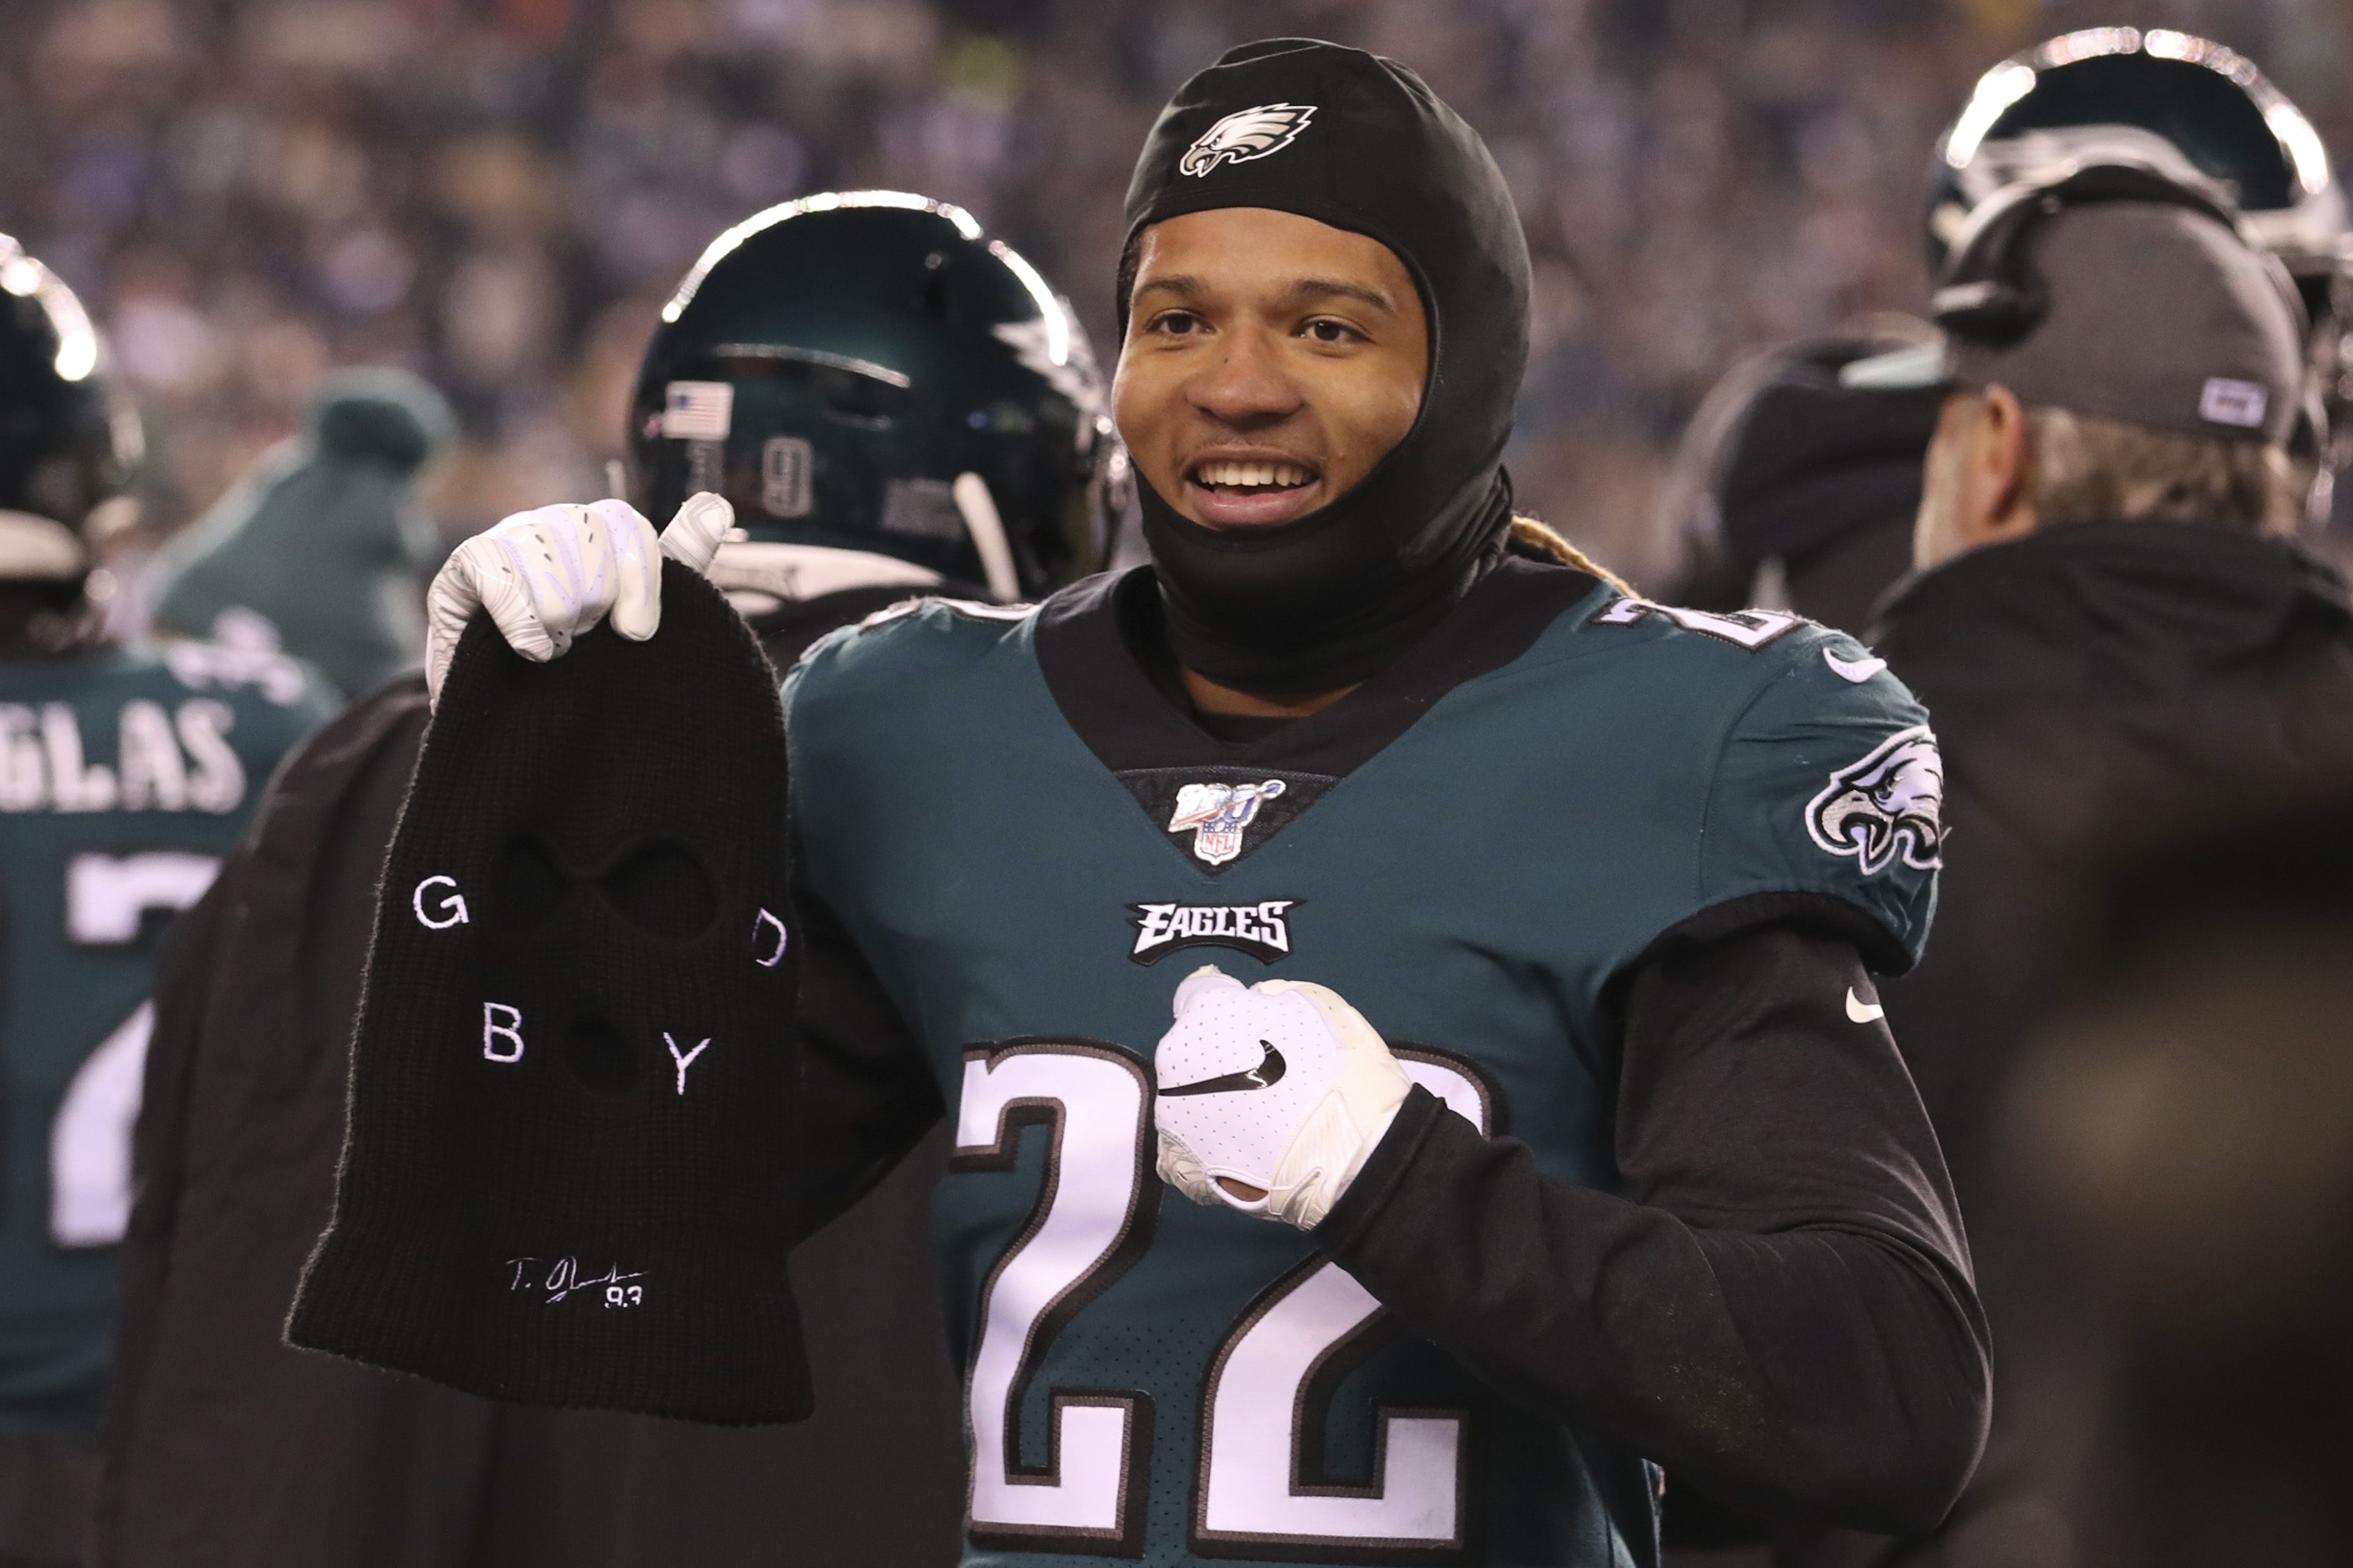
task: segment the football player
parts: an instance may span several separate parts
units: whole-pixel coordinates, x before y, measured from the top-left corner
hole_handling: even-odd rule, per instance
[[[1509,194],[1480,139],[1403,66],[1333,45],[1282,39],[1240,47],[1183,88],[1155,125],[1131,184],[1115,419],[1134,459],[1150,564],[1075,584],[1032,611],[933,600],[815,647],[786,684],[812,1068],[804,1096],[818,1162],[856,1175],[944,1109],[955,1145],[934,1209],[966,1403],[966,1563],[1653,1563],[1661,1486],[1688,1476],[1738,1501],[1883,1527],[1933,1522],[1964,1482],[1982,1436],[1988,1382],[1983,1331],[1941,1157],[1882,1019],[1871,973],[1907,967],[1925,939],[1939,847],[1940,766],[1922,710],[1860,646],[1786,616],[1691,614],[1634,597],[1514,520],[1501,458],[1526,351],[1529,261]],[[511,519],[454,560],[433,591],[442,629],[484,605],[519,650],[544,658],[610,607],[623,636],[659,635],[646,598],[549,594],[513,563],[611,561],[610,529],[648,522],[553,507]],[[702,512],[690,504],[665,547],[692,559]],[[868,995],[860,1031],[825,984]]]
[[[611,1415],[505,1408],[285,1348],[280,1334],[301,1266],[331,1205],[344,1117],[347,1053],[381,868],[426,721],[423,681],[412,676],[364,699],[294,757],[270,793],[263,824],[190,920],[160,989],[153,1101],[143,1123],[102,1563],[172,1567],[284,1568],[360,1562],[400,1568],[691,1563],[716,1568],[792,1561],[898,1568],[952,1559],[964,1469],[921,1213],[945,1141],[934,1136],[880,1192],[808,1245],[798,1295],[819,1372],[819,1415],[798,1428],[723,1433]],[[638,506],[667,514],[698,486],[731,499],[734,523],[712,568],[782,669],[815,637],[916,593],[1034,596],[1100,563],[1121,474],[1087,341],[1066,305],[1030,265],[956,207],[910,195],[862,192],[813,195],[762,212],[716,239],[670,302],[647,350],[628,416],[629,493]],[[843,1181],[831,1209],[849,1207],[930,1124],[915,1117],[905,1139]]]
[[[101,631],[91,595],[95,539],[132,504],[123,493],[140,452],[136,417],[111,389],[102,343],[70,289],[11,238],[0,235],[0,1563],[48,1564],[83,1562],[115,1308],[117,1254],[131,1198],[131,1138],[152,1022],[148,994],[162,923],[201,896],[283,752],[331,710],[316,679],[282,657],[182,643],[163,656],[114,645]]]

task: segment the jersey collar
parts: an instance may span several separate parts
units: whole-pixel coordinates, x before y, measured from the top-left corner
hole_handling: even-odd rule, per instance
[[[1158,825],[1176,832],[1184,802],[1202,800],[1201,789],[1250,787],[1262,796],[1232,838],[1197,838],[1194,858],[1212,875],[1250,854],[1313,806],[1329,789],[1402,736],[1453,688],[1519,659],[1556,619],[1602,588],[1596,577],[1573,568],[1508,557],[1484,575],[1451,614],[1403,656],[1330,707],[1246,741],[1223,741],[1201,728],[1184,696],[1159,627],[1157,586],[1149,565],[1086,580],[1050,597],[1039,610],[1035,643],[1041,673],[1066,721],[1103,766],[1120,779]]]

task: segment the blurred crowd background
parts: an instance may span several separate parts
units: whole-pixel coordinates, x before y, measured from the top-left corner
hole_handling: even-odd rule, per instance
[[[1674,449],[1699,401],[1746,350],[1925,306],[1924,209],[1933,147],[1988,66],[2058,32],[2127,21],[2211,37],[2248,56],[2307,113],[2338,160],[2353,157],[2353,0],[0,0],[0,222],[90,305],[148,435],[138,514],[100,595],[208,510],[174,554],[243,528],[213,570],[243,582],[274,572],[337,685],[364,691],[417,639],[371,634],[380,579],[408,592],[446,548],[514,510],[607,494],[633,380],[662,302],[712,237],[752,212],[811,191],[873,186],[921,193],[966,206],[1068,294],[1109,366],[1124,185],[1151,119],[1177,84],[1237,41],[1300,33],[1405,59],[1482,132],[1513,187],[1536,262],[1533,351],[1510,461],[1521,503],[1649,592],[1674,585],[1685,541],[1661,521]],[[2341,1329],[2353,1262],[2353,1064],[2345,1047],[2353,862],[2353,616],[2334,577],[2243,531],[2125,523],[2014,544],[1942,575],[1951,618],[1883,650],[1936,711],[1968,813],[1928,973],[1954,976],[1889,1000],[1954,1162],[2013,1388],[2021,1439],[1997,1443],[1961,1515],[2001,1564],[2344,1563],[2353,1534],[2353,1340]],[[413,514],[406,474],[447,433],[428,395],[414,419],[339,415],[322,388],[417,391],[401,377],[334,383],[349,366],[405,367],[447,395],[455,426]],[[2308,815],[2160,844],[2141,880],[2105,862],[2176,794],[2221,820],[2284,798]],[[2036,1489],[2081,1460],[2084,1492],[2131,1526],[2126,1549],[2078,1556]],[[260,653],[280,629],[214,614],[243,602],[188,573],[179,629]],[[350,584],[313,587],[285,533],[311,526],[337,496]],[[1775,1561],[1826,1568],[1895,1557],[1810,1531]],[[259,461],[311,419],[303,469]],[[321,1076],[322,1124],[341,1136],[342,1080]],[[223,1419],[214,1369],[190,1358],[209,1420]],[[185,1479],[151,1458],[166,1521]],[[279,1355],[275,1297],[254,1342]],[[301,1256],[319,1222],[292,1207]]]
[[[1326,37],[1406,58],[1485,133],[1514,185],[1537,259],[1537,331],[1512,465],[1525,502],[1639,582],[1665,573],[1676,545],[1649,521],[1673,439],[1707,384],[1746,346],[1920,303],[1926,287],[1918,232],[1930,146],[1980,71],[2010,50],[2113,14],[2064,0],[6,0],[0,7],[0,219],[90,300],[150,422],[142,543],[186,523],[298,422],[305,399],[337,364],[405,363],[450,395],[463,438],[430,479],[429,510],[452,540],[525,505],[601,493],[636,362],[660,301],[712,235],[753,209],[814,189],[882,185],[962,203],[1029,256],[1072,300],[1108,358],[1122,197],[1134,149],[1166,93],[1232,42],[1288,32]],[[2340,0],[2143,0],[2134,19],[2214,36],[2250,55],[2312,115],[2334,150],[2353,150],[2353,8]]]

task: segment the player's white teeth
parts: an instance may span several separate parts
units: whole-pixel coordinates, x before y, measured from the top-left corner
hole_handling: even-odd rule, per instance
[[[1208,486],[1231,487],[1294,487],[1309,483],[1313,477],[1309,469],[1294,464],[1279,462],[1211,461],[1198,465],[1193,472],[1196,482]]]

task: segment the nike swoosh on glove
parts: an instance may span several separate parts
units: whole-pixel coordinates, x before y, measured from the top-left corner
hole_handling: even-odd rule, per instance
[[[1155,1047],[1155,1116],[1159,1175],[1198,1204],[1217,1204],[1310,1230],[1327,1215],[1386,1131],[1412,1083],[1377,1031],[1341,996],[1321,985],[1271,979],[1250,987],[1208,965],[1180,983],[1174,1002],[1176,1023]],[[1240,1183],[1265,1194],[1246,1199],[1223,1183]]]
[[[701,492],[686,500],[658,540],[649,521],[625,501],[608,499],[584,505],[551,505],[514,514],[461,543],[435,577],[427,592],[427,672],[429,699],[435,702],[464,628],[477,609],[488,609],[507,644],[525,658],[543,663],[565,653],[575,637],[596,626],[609,613],[617,634],[640,642],[653,636],[659,624],[660,574],[658,554],[669,556],[703,574],[733,519],[732,506],[716,493]]]

